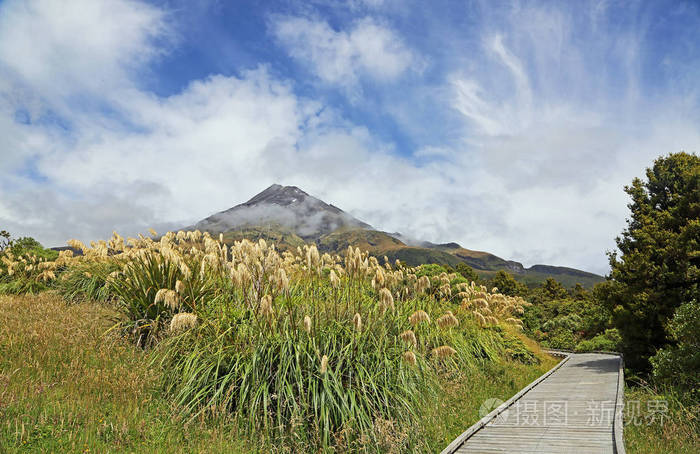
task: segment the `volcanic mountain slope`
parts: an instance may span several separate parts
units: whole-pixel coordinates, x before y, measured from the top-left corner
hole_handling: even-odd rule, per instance
[[[308,194],[297,187],[274,184],[245,203],[213,215],[186,229],[197,229],[215,234],[222,233],[227,244],[244,238],[253,239],[264,238],[283,250],[300,246],[307,242],[314,242],[322,252],[341,253],[349,246],[357,247],[379,257],[386,256],[392,261],[398,259],[411,266],[432,263],[454,266],[464,262],[485,278],[501,270],[509,271],[518,280],[534,285],[551,276],[568,287],[578,283],[588,287],[603,280],[601,276],[571,268],[540,265],[525,269],[521,263],[503,259],[487,252],[468,250],[456,243],[434,244],[426,241],[415,245],[406,244],[400,234],[391,234],[377,230],[340,209]]]
[[[342,228],[353,227],[372,230],[371,226],[355,218],[336,207],[328,204],[308,194],[295,186],[283,186],[274,184],[248,201],[229,209],[213,215],[197,223],[191,228],[214,233],[222,233],[254,227],[258,227],[264,229],[266,225],[271,229],[281,227],[288,230],[304,240],[311,241]]]

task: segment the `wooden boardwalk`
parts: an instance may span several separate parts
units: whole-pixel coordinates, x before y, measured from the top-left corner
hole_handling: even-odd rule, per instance
[[[621,454],[625,451],[621,436],[621,395],[618,401],[618,392],[621,388],[621,357],[611,354],[589,353],[585,354],[571,354],[558,369],[495,410],[455,440],[443,453],[538,453]]]

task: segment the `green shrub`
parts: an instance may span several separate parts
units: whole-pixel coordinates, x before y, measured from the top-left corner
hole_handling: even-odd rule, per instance
[[[619,351],[621,345],[622,339],[617,329],[613,328],[614,329],[608,329],[602,334],[600,334],[591,339],[583,340],[577,344],[575,349],[577,352],[600,351]]]
[[[200,270],[202,261],[201,257],[192,257],[189,264],[170,259],[154,251],[148,251],[129,261],[109,283],[109,291],[116,299],[125,316],[125,320],[120,321],[116,326],[123,332],[133,338],[139,346],[146,347],[153,344],[174,315],[180,311],[196,312],[198,303],[209,299],[216,293],[210,275],[190,269]],[[156,300],[156,296],[162,288],[178,293],[172,297],[177,301],[165,299]],[[175,292],[178,281],[183,285],[182,291]]]
[[[680,306],[668,326],[668,330],[672,339],[677,343],[660,349],[651,360],[653,368],[653,376],[658,382],[678,387],[682,391],[691,393],[696,401],[700,399],[700,303],[695,299]]]
[[[64,299],[71,302],[75,302],[87,300],[100,301],[107,301],[110,297],[110,291],[107,284],[110,274],[120,269],[119,265],[113,261],[87,261],[71,267],[63,272],[60,277],[56,282],[55,286]]]
[[[45,283],[36,280],[23,277],[19,277],[14,279],[7,279],[3,281],[0,281],[0,294],[14,295],[25,294],[36,294],[49,288]]]
[[[576,340],[572,331],[565,329],[559,328],[551,332],[547,333],[547,338],[542,342],[545,346],[556,349],[573,350],[576,345]]]

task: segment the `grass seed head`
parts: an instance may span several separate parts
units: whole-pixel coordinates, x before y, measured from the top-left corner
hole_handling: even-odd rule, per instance
[[[393,311],[395,307],[394,304],[394,300],[392,295],[390,291],[386,288],[382,288],[379,293],[382,310],[384,312],[389,309]]]
[[[360,314],[358,313],[356,313],[353,318],[353,324],[356,331],[360,332],[362,329],[362,319]]]
[[[422,322],[425,322],[430,323],[430,318],[428,314],[424,311],[422,310],[416,310],[409,318],[409,322],[413,325],[415,326]]]
[[[488,301],[484,298],[477,298],[477,299],[473,301],[473,305],[476,307],[481,309],[490,307]]]
[[[325,374],[327,372],[328,366],[328,356],[324,354],[321,360],[320,371],[321,374]]]
[[[281,267],[277,269],[274,275],[274,280],[275,286],[279,292],[283,292],[287,291],[289,287],[289,280],[287,276],[286,272],[284,268]]]
[[[522,329],[523,327],[523,322],[520,320],[516,318],[511,317],[506,319],[505,322],[516,326]]]
[[[340,282],[340,281],[337,275],[334,270],[330,270],[329,277],[330,282],[333,287],[336,288],[339,286]]]
[[[456,350],[449,346],[445,345],[441,346],[433,349],[432,352],[433,356],[442,359],[449,357],[455,354]]]
[[[481,313],[477,311],[474,311],[472,312],[476,319],[479,325],[479,326],[483,327],[487,325],[487,322],[485,317]]]
[[[421,276],[416,283],[416,290],[418,293],[422,293],[429,289],[431,284],[430,283],[430,279],[426,276]]]
[[[411,365],[415,365],[417,362],[417,360],[416,356],[413,351],[407,351],[403,353],[403,357],[404,361],[405,361]]]
[[[268,293],[261,298],[260,307],[260,313],[265,317],[269,317],[273,315],[272,300],[272,298]]]
[[[312,322],[311,318],[307,315],[306,315],[303,320],[304,330],[308,333],[310,333],[311,332]]]
[[[72,240],[67,241],[68,246],[74,249],[82,251],[84,253],[86,252],[88,248],[79,240],[75,239],[70,239]]]
[[[459,325],[459,321],[449,310],[448,312],[436,320],[436,324],[441,328],[448,329]]]
[[[173,332],[183,331],[188,329],[193,328],[197,325],[198,319],[196,315],[192,313],[181,312],[174,315],[171,321],[170,326],[170,331]]]
[[[179,297],[175,291],[170,289],[160,289],[156,294],[154,302],[157,303],[164,302],[167,306],[173,310],[176,310],[179,306]]]
[[[414,332],[411,330],[406,330],[400,334],[400,338],[406,343],[411,345],[414,347],[418,346],[417,345],[417,339]]]
[[[379,287],[383,287],[385,284],[386,280],[386,276],[383,270],[383,269],[378,267],[377,269],[376,267],[376,273],[375,280],[377,284]]]

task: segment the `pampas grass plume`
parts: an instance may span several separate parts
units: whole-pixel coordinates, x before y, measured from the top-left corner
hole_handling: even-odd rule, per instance
[[[430,323],[430,318],[428,314],[424,311],[422,310],[416,310],[409,318],[409,322],[414,326],[422,322],[425,322]]]
[[[333,287],[336,288],[339,286],[340,280],[334,270],[330,270],[329,277],[330,282]]]
[[[453,315],[451,311],[448,312],[436,320],[436,324],[441,328],[446,329],[459,325],[459,320]]]
[[[442,359],[451,356],[456,353],[456,349],[455,351],[452,347],[445,345],[443,345],[432,350],[432,354],[437,357]]]
[[[362,329],[362,319],[360,314],[358,313],[356,313],[353,318],[353,324],[356,331],[360,332]]]
[[[196,326],[198,321],[196,314],[183,312],[174,315],[171,321],[170,326],[170,331],[175,332],[184,330],[192,328]]]
[[[328,356],[324,354],[321,360],[320,372],[321,374],[325,374],[327,372],[328,366]]]
[[[383,311],[385,311],[389,309],[394,310],[394,300],[392,295],[390,291],[386,288],[382,288],[379,293],[381,303]]]
[[[418,280],[416,284],[416,292],[421,293],[425,291],[430,288],[430,280],[427,276],[423,276],[418,279]]]
[[[415,365],[417,363],[417,359],[415,354],[411,351],[407,351],[403,353],[403,359],[408,363],[411,365]]]
[[[268,317],[272,315],[273,314],[272,301],[272,297],[269,295],[264,295],[261,300],[260,307],[260,311],[263,316]]]
[[[164,302],[167,306],[174,310],[176,310],[179,306],[179,298],[177,294],[174,290],[166,289],[160,289],[156,294],[154,301],[156,303]]]
[[[417,340],[415,334],[412,330],[406,330],[400,334],[400,338],[405,342],[415,347],[417,344]]]

